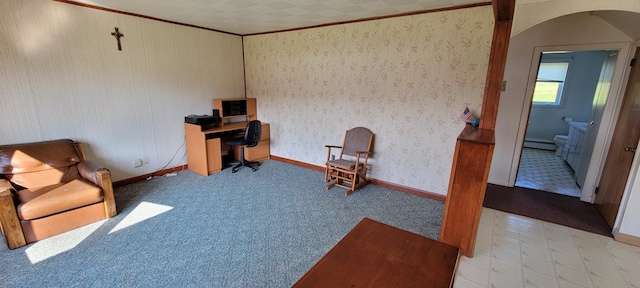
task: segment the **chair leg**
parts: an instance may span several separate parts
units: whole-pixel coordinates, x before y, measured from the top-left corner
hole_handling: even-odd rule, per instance
[[[351,189],[347,190],[345,194],[345,196],[348,196],[356,190],[368,183],[368,179],[365,177],[358,174],[355,174],[352,185],[351,184]]]
[[[358,171],[346,173],[346,172],[339,171],[327,169],[325,179],[326,182],[333,180],[333,183],[331,183],[326,187],[327,191],[336,186],[346,189],[345,196],[348,196],[356,190],[368,183],[368,179],[366,177],[366,169],[362,169]]]
[[[232,169],[232,173],[236,173],[241,167],[251,167],[253,172],[257,171],[257,167],[261,165],[261,162],[257,161],[249,161],[245,159],[244,152],[245,147],[243,145],[241,148],[241,157],[240,163],[236,164]]]
[[[326,190],[329,190],[338,185],[338,179],[337,175],[339,172],[329,167],[329,165],[327,165],[325,171],[325,177],[324,182],[327,183],[333,181],[333,182],[327,185]]]
[[[333,180],[334,180],[338,179],[334,176],[339,172],[334,169],[330,168],[328,164],[325,169],[325,173],[324,182],[327,183]]]
[[[350,188],[345,191],[345,196],[348,196],[355,191],[358,187],[357,185],[358,177],[357,173],[355,174],[350,175],[351,180],[350,183]]]
[[[328,164],[327,164],[325,169],[324,182],[326,183],[330,181],[329,168]]]

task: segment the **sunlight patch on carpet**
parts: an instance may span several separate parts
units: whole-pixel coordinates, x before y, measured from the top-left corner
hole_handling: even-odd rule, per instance
[[[117,225],[108,233],[110,234],[120,230],[156,216],[173,209],[173,207],[154,203],[146,202],[142,202],[130,213]]]
[[[109,219],[105,219],[58,235],[33,243],[33,244],[25,250],[27,257],[32,264],[34,264],[63,253],[69,251],[77,246],[105,223]]]

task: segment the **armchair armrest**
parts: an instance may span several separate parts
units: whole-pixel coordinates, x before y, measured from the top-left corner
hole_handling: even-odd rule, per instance
[[[90,181],[96,185],[102,188],[103,192],[105,211],[107,217],[112,217],[117,214],[114,195],[111,177],[108,169],[104,167],[100,166],[93,162],[89,161],[85,161],[78,163],[78,170],[81,176],[86,179]]]
[[[14,193],[16,190],[8,179],[0,178],[0,197],[3,197],[7,195],[11,194],[12,190]]]
[[[17,215],[16,206],[12,190],[15,191],[15,189],[7,179],[0,179],[0,226],[5,237],[7,245],[10,249],[14,249],[26,245],[26,241]]]
[[[108,169],[97,164],[91,161],[83,161],[77,164],[78,171],[83,178],[89,180],[96,185],[101,187],[100,185],[100,178],[99,171],[108,171]]]

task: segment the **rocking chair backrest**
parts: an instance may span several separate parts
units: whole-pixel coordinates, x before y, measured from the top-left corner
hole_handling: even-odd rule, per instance
[[[365,151],[370,152],[373,134],[369,129],[362,127],[356,127],[351,129],[346,132],[345,138],[341,155],[346,155],[356,157],[356,151]]]

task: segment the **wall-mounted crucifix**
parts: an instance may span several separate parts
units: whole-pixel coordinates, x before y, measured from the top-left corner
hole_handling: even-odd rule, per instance
[[[117,41],[118,49],[118,50],[122,50],[121,45],[120,38],[124,36],[123,34],[119,32],[119,28],[117,27],[115,27],[115,32],[112,32],[111,35],[115,37]]]

